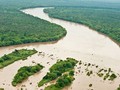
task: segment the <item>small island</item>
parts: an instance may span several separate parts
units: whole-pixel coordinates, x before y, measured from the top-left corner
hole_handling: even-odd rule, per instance
[[[45,88],[45,90],[61,90],[66,86],[70,85],[74,79],[73,75],[74,77],[74,74],[71,74],[71,72],[68,74],[69,73],[65,74],[64,74],[59,78],[58,79],[56,82],[56,84],[53,84]]]
[[[34,49],[32,50],[22,49],[20,50],[16,50],[11,53],[6,55],[6,54],[0,58],[0,69],[5,67],[15,62],[15,61],[22,60],[20,59],[24,60],[28,58],[27,57],[32,55],[38,52]]]
[[[25,66],[20,68],[17,73],[14,77],[13,82],[12,80],[12,85],[15,86],[20,83],[22,83],[22,81],[26,79],[30,76],[38,72],[42,69],[43,69],[43,66],[39,64],[38,64],[34,66]]]
[[[59,79],[62,78],[70,79],[70,83],[73,79],[74,78],[70,76],[73,75],[74,75],[74,71],[70,71],[73,70],[75,65],[76,65],[78,61],[74,60],[76,59],[70,58],[65,59],[67,60],[60,60],[49,69],[51,71],[49,72],[48,72],[38,84],[39,87],[49,82],[58,78],[59,77],[60,77],[57,82],[60,82],[59,81]],[[65,73],[69,73],[67,72],[71,73],[68,75],[68,74],[64,76],[63,74]],[[53,85],[47,88],[49,88],[57,86],[55,85],[56,86]],[[69,84],[65,84],[65,87],[67,85]],[[64,86],[60,87],[63,88]],[[58,85],[59,83],[56,84]],[[49,89],[45,89],[47,90]]]

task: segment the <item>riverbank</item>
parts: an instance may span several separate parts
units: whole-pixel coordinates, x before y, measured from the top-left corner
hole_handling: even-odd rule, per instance
[[[120,29],[119,25],[120,27],[119,22],[120,24],[119,20],[120,16],[119,18],[119,10],[113,9],[101,8],[97,8],[83,7],[85,8],[81,7],[54,7],[56,8],[49,9],[45,9],[44,12],[48,14],[51,17],[55,18],[69,21],[85,25],[94,30],[98,31],[99,33],[107,36],[116,43],[120,46],[120,36],[119,31],[120,33],[119,27]]]

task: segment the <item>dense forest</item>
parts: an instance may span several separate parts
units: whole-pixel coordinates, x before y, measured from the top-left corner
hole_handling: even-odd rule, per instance
[[[93,3],[87,1],[87,2],[76,0],[75,1],[71,0],[66,1],[66,0],[25,0],[19,0],[21,1],[15,0],[0,0],[0,46],[4,46],[20,44],[26,43],[37,42],[43,42],[59,40],[61,38],[66,35],[66,30],[60,26],[46,21],[41,19],[36,18],[29,15],[26,15],[20,11],[21,9],[26,8],[42,6],[85,6],[89,7],[91,6],[96,7],[96,6],[100,7],[100,6],[104,7],[105,6],[108,8],[112,8],[119,9],[119,6],[120,4],[106,3],[98,5],[99,4],[95,2],[91,2]],[[86,18],[90,13],[94,12],[95,14],[94,13],[95,20],[100,20],[97,16],[97,15],[99,16],[103,14],[97,13],[97,10],[92,9],[88,9],[64,8],[56,8],[52,13],[49,11],[50,14],[53,14],[55,13],[57,17],[77,22],[82,22],[78,20],[81,19],[83,24],[84,22],[90,26],[92,22],[92,25],[97,22],[95,22],[90,20],[90,19]],[[109,9],[108,14],[112,14],[107,17],[106,12],[105,10],[103,13],[105,17],[106,18],[103,18],[104,21],[108,21],[109,17],[113,18],[109,21],[108,25],[110,26],[114,26],[114,27],[109,27],[111,30],[106,30],[108,31],[104,33],[106,34],[106,33],[114,39],[120,41],[118,29],[118,25],[119,26],[118,24],[115,23],[119,20],[119,16],[117,12],[112,10],[112,13]],[[80,12],[84,13],[81,15],[85,16],[86,14],[86,17],[79,17],[81,16]],[[105,27],[105,29],[108,29],[104,24],[103,27]],[[97,27],[100,27],[102,25],[97,25]],[[104,32],[104,30],[100,30],[98,31]],[[111,20],[114,23],[111,25]],[[115,27],[117,27],[113,30],[115,31],[111,31]],[[99,21],[99,23],[102,23],[102,21]],[[60,11],[58,12],[57,10],[59,9]],[[93,16],[90,17],[92,17],[91,19],[93,19]],[[113,14],[114,13],[115,13],[114,17]],[[115,34],[111,34],[111,32],[113,33]],[[89,19],[90,21],[88,22]],[[101,10],[100,12],[102,12]],[[73,15],[72,13],[73,11]],[[87,19],[87,21],[85,20]],[[94,28],[96,28],[95,26]],[[77,14],[79,15],[76,15]],[[77,21],[76,19],[77,18]]]
[[[60,26],[49,22],[29,15],[27,15],[20,11],[22,8],[29,7],[33,7],[42,4],[35,3],[30,0],[31,1],[22,1],[14,0],[8,1],[10,0],[3,0],[5,1],[0,0],[0,46],[4,46],[20,44],[26,43],[37,42],[43,42],[59,40],[61,38],[66,35],[66,30]],[[7,3],[8,2],[10,3]]]
[[[0,10],[0,46],[4,46],[20,44],[24,43],[39,42],[53,41],[57,40],[66,35],[66,30],[60,26],[55,24],[50,23],[44,20],[36,18],[31,17],[33,16],[23,14],[22,12],[15,10],[10,10],[2,9],[4,10]]]
[[[43,66],[39,64],[38,64],[34,66],[25,66],[20,68],[17,73],[14,77],[13,82],[12,80],[12,85],[15,86],[20,83],[24,80],[28,78],[30,76],[38,72],[42,69],[43,69]]]
[[[23,60],[27,59],[27,57],[32,55],[38,52],[34,49],[32,50],[22,49],[20,50],[16,50],[11,53],[7,54],[8,55],[5,54],[4,56],[0,57],[0,69],[5,67],[9,65],[10,64],[14,63],[14,62],[19,60]]]
[[[113,39],[119,43],[120,43],[120,11],[119,9],[97,8],[92,7],[94,8],[76,7],[57,7],[53,9],[45,9],[44,12],[49,14],[50,18],[51,17],[57,18],[70,21],[83,24],[88,26],[93,29],[106,35]]]

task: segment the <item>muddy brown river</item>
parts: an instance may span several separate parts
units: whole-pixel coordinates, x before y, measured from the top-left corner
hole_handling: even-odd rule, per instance
[[[67,21],[51,18],[46,14],[43,11],[44,8],[31,8],[33,9],[28,9],[22,10],[23,13],[31,15],[48,21],[52,23],[55,23],[62,26],[63,27],[67,30],[67,35],[63,38],[60,40],[56,42],[46,43],[35,43],[19,45],[5,47],[1,47],[0,50],[0,56],[4,56],[2,55],[7,54],[17,49],[22,49],[24,48],[31,49],[35,48],[38,51],[43,52],[40,56],[39,53],[38,53],[30,57],[28,57],[28,59],[24,61],[21,60],[14,63],[2,69],[0,69],[0,87],[5,89],[6,90],[21,90],[22,87],[23,89],[24,90],[40,90],[44,89],[45,86],[39,88],[38,89],[37,84],[43,77],[48,71],[51,66],[58,60],[56,59],[64,59],[68,57],[70,57],[74,58],[78,60],[82,60],[84,62],[95,64],[100,66],[98,67],[108,68],[112,68],[112,70],[119,74],[120,74],[120,47],[110,39],[109,38],[105,36],[100,34],[86,26]],[[119,77],[114,81],[113,82],[109,81],[104,81],[103,79],[96,76],[87,77],[84,72],[81,74],[75,74],[75,79],[72,84],[71,86],[65,88],[64,90],[92,90],[90,89],[97,90],[116,90],[120,83],[120,77]],[[21,84],[17,85],[19,86],[13,87],[11,84],[11,82],[18,69],[23,66],[35,65],[35,63],[32,63],[33,61],[42,65],[46,67],[38,73],[30,77]],[[91,87],[89,87],[89,83],[90,84],[94,85]],[[96,70],[96,68],[92,68],[90,69]],[[74,69],[77,70],[77,69],[78,68]],[[32,84],[29,83],[33,82],[32,83]]]

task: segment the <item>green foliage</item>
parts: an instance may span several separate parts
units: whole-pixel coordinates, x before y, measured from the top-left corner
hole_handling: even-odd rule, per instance
[[[38,5],[41,4],[41,0],[37,1],[27,0],[28,1],[24,0],[20,1],[16,0],[3,0],[5,1],[0,0],[0,47],[5,46],[21,44],[28,43],[37,42],[41,42],[54,41],[58,40],[64,36],[66,35],[66,30],[60,26],[49,22],[42,19],[25,14],[24,13],[20,11],[22,7],[23,8],[33,6],[33,7]],[[45,0],[44,4],[46,2]]]
[[[19,11],[15,10],[2,10],[0,13],[0,46],[6,46],[19,44],[28,43],[37,42],[41,42],[54,41],[58,40],[64,36],[66,35],[66,30],[60,26],[46,21],[29,15],[27,15]]]
[[[102,73],[98,73],[96,74],[100,77],[103,77],[104,74]]]
[[[4,88],[0,88],[0,90],[4,90]]]
[[[56,85],[57,87],[62,88],[70,84],[71,84],[74,79],[73,77],[67,74],[65,74],[59,78],[58,79]]]
[[[103,77],[103,80],[108,80],[112,81],[116,79],[117,77],[117,76],[111,69],[110,67],[108,70],[101,68],[103,69],[101,69],[96,73],[99,77]]]
[[[26,59],[27,59],[27,57],[32,55],[38,52],[34,49],[32,50],[22,49],[20,50],[16,50],[11,53],[7,55],[6,54],[0,58],[0,68],[2,68],[6,66],[15,62],[16,61],[23,59],[23,60]]]
[[[106,74],[103,79],[106,80],[107,79],[112,81],[117,78],[116,74],[114,74],[112,70],[110,69],[112,68],[109,68],[107,73]]]
[[[89,75],[93,74],[93,71],[88,71],[87,74],[87,76],[91,76]]]
[[[51,23],[48,22],[41,19],[39,19],[35,17],[29,16],[31,15],[26,15],[19,11],[22,10],[20,9],[27,8],[41,6],[77,6],[98,6],[95,2],[93,3],[87,1],[86,4],[84,1],[82,2],[79,0],[74,1],[72,0],[67,1],[65,0],[64,1],[60,0],[0,0],[0,46],[6,46],[19,44],[35,42],[43,42],[59,40],[61,38],[66,35],[66,33],[65,29],[55,24]],[[66,9],[62,8],[64,9],[58,11],[63,11],[63,13],[55,13],[56,15],[60,15],[60,17],[65,18],[63,17],[70,18],[71,22],[74,18],[77,23],[79,21],[76,21],[76,16],[78,16],[77,20],[83,20],[79,17],[81,12],[79,13],[75,11],[72,11],[76,9],[74,9],[65,13]],[[119,8],[116,8],[120,5],[119,4],[115,4],[111,5],[112,4],[107,4],[107,7],[110,7],[110,8],[114,7],[119,10]],[[114,35],[119,35],[119,33],[117,34],[112,34],[112,37],[116,39],[117,36]],[[106,3],[105,6],[103,2],[102,4],[99,4],[99,6],[101,6],[106,7]],[[74,14],[73,17],[68,17],[71,16],[72,12]],[[111,20],[109,22],[113,22],[116,20]],[[107,18],[108,15],[107,14],[105,18]],[[89,13],[89,10],[86,11]],[[100,14],[98,17],[101,16]],[[88,14],[83,15],[84,16]],[[118,40],[119,42],[119,37]],[[61,16],[62,15],[64,16]],[[116,23],[115,24],[116,26]],[[117,29],[116,30],[117,32]]]
[[[117,77],[113,72],[112,76],[111,74],[109,80],[113,81],[116,77],[117,79]]]
[[[89,87],[92,87],[92,84],[89,84]]]
[[[57,18],[70,21],[83,24],[89,26],[89,27],[94,29],[101,33],[105,34],[111,38],[115,40],[119,43],[120,43],[120,10],[118,9],[119,10],[114,9],[98,8],[89,8],[73,7],[57,7],[53,9],[45,9],[44,12],[49,14],[50,18],[51,17]]]
[[[70,76],[74,76],[74,70],[71,70],[69,73]]]
[[[120,90],[120,84],[119,87],[118,86],[117,90]]]
[[[105,77],[104,75],[104,79],[105,81],[108,77],[109,78],[110,75],[108,74],[110,73],[106,73]]]
[[[62,90],[62,88],[64,88],[66,86],[70,85],[74,79],[72,75],[71,77],[69,74],[65,74],[59,78],[58,79],[56,82],[56,84],[51,85],[45,88],[45,90]]]
[[[61,60],[59,61],[50,68],[50,72],[60,71],[62,73],[71,69],[72,67],[73,69],[77,62],[75,59],[71,58],[67,58],[67,60],[63,60],[65,61]]]
[[[17,73],[14,77],[13,82],[12,80],[12,85],[15,86],[19,83],[23,83],[21,82],[26,79],[30,76],[38,72],[42,69],[43,69],[43,66],[39,64],[38,64],[34,66],[25,66],[20,68]]]
[[[50,72],[46,74],[43,78],[39,83],[38,85],[39,87],[43,85],[44,85],[44,84],[56,79],[60,76],[65,72],[72,71],[70,70],[74,69],[74,67],[77,63],[77,61],[75,59],[71,58],[67,58],[67,60],[63,60],[65,61],[61,60],[59,61],[50,68]],[[70,73],[73,74],[73,73],[74,72]]]

